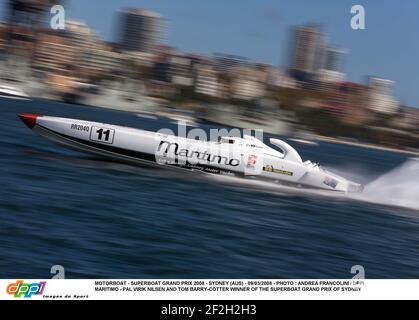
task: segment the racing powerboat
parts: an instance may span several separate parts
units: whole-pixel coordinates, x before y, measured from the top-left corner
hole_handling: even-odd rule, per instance
[[[165,166],[205,173],[252,177],[274,181],[283,184],[310,187],[345,192],[362,192],[362,186],[333,173],[310,161],[303,161],[295,149],[284,141],[278,139],[270,138],[271,147],[254,137],[246,135],[239,137],[223,136],[217,141],[208,141],[196,140],[161,132],[155,132],[101,123],[73,119],[24,114],[19,116],[28,127],[42,136],[57,143],[76,150],[95,154],[132,163],[144,163],[159,166]]]

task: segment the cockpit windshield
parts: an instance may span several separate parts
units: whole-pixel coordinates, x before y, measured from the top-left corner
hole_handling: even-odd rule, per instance
[[[272,144],[271,142],[270,147],[271,148],[276,151],[280,152],[281,154],[285,154],[285,151],[279,146],[275,144]]]

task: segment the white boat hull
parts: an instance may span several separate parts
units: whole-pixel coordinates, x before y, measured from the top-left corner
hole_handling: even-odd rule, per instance
[[[20,115],[27,126],[47,139],[70,148],[131,163],[138,163],[197,171],[206,173],[256,177],[262,179],[277,181],[284,184],[291,184],[344,192],[359,191],[363,188],[359,185],[321,168],[317,165],[310,162],[303,162],[297,152],[290,146],[281,140],[271,139],[271,143],[277,146],[281,151],[276,150],[251,137],[239,138],[228,137],[218,142],[210,142],[194,140],[165,134],[137,129],[81,120],[31,115]]]

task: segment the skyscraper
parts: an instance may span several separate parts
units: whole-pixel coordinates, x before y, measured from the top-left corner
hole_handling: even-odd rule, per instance
[[[343,71],[344,59],[346,54],[346,50],[339,48],[332,47],[328,46],[324,46],[322,56],[322,61],[320,70],[318,70],[318,80],[325,82],[341,82],[345,79],[345,74]]]
[[[343,67],[344,59],[346,52],[344,49],[337,48],[331,47],[326,47],[324,50],[324,56],[322,69],[338,72],[343,72]]]
[[[291,48],[289,66],[289,71],[296,76],[303,76],[313,74],[321,67],[322,51],[324,46],[323,41],[323,34],[321,31],[319,26],[315,25],[308,25],[304,26],[299,26],[294,29],[291,41]]]
[[[370,96],[369,99],[369,108],[375,112],[380,114],[384,114],[389,115],[394,114],[398,111],[399,107],[399,103],[393,95],[394,82],[388,79],[381,78],[377,77],[369,77],[368,82]]]
[[[121,37],[120,41],[121,49],[125,51],[148,52],[152,51],[157,41],[161,35],[162,27],[162,17],[157,13],[141,9],[129,9],[122,13],[121,30]]]

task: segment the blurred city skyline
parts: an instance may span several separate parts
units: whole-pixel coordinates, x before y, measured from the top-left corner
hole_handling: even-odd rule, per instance
[[[419,11],[419,3],[414,1],[405,1],[398,3],[391,1],[360,1],[356,2],[344,0],[339,2],[319,1],[272,1],[268,0],[256,1],[246,0],[239,3],[225,2],[217,0],[208,3],[185,0],[180,2],[143,0],[97,1],[68,0],[65,4],[67,19],[84,21],[102,37],[109,41],[116,41],[118,36],[118,13],[121,9],[129,7],[139,7],[155,11],[163,15],[166,21],[166,25],[163,42],[178,48],[183,51],[209,55],[219,52],[244,56],[254,61],[285,67],[287,63],[288,44],[290,28],[296,25],[310,23],[319,23],[331,40],[331,44],[348,50],[345,66],[348,81],[365,83],[367,75],[384,77],[395,81],[395,93],[402,104],[419,107],[419,93],[416,89],[416,85],[419,81],[419,64],[417,60],[419,53],[419,43],[411,40],[416,38],[415,30],[419,30],[419,22],[416,18]],[[355,31],[350,28],[350,8],[355,4],[364,5],[366,12],[366,30]],[[6,0],[0,0],[0,17],[5,18]]]
[[[368,75],[383,77],[395,81],[395,92],[401,104],[419,107],[419,92],[415,89],[419,76],[419,65],[416,60],[419,55],[419,43],[410,40],[415,38],[415,30],[419,30],[419,22],[416,18],[419,6],[415,1],[408,1],[395,5],[394,1],[357,1],[366,8],[366,30],[355,31],[350,28],[350,9],[355,3],[351,1],[328,2],[324,1],[311,2],[307,1],[256,1],[246,0],[239,3],[227,3],[217,0],[207,4],[187,0],[180,2],[143,0],[97,1],[66,0],[66,20],[77,20],[85,22],[107,41],[118,41],[118,14],[122,8],[139,7],[158,12],[165,18],[166,24],[163,42],[184,51],[209,55],[218,52],[238,55],[247,57],[253,61],[286,67],[290,28],[296,25],[318,22],[329,37],[331,44],[348,50],[345,66],[348,81],[365,83]],[[6,0],[0,0],[0,16],[3,21],[6,14]]]

